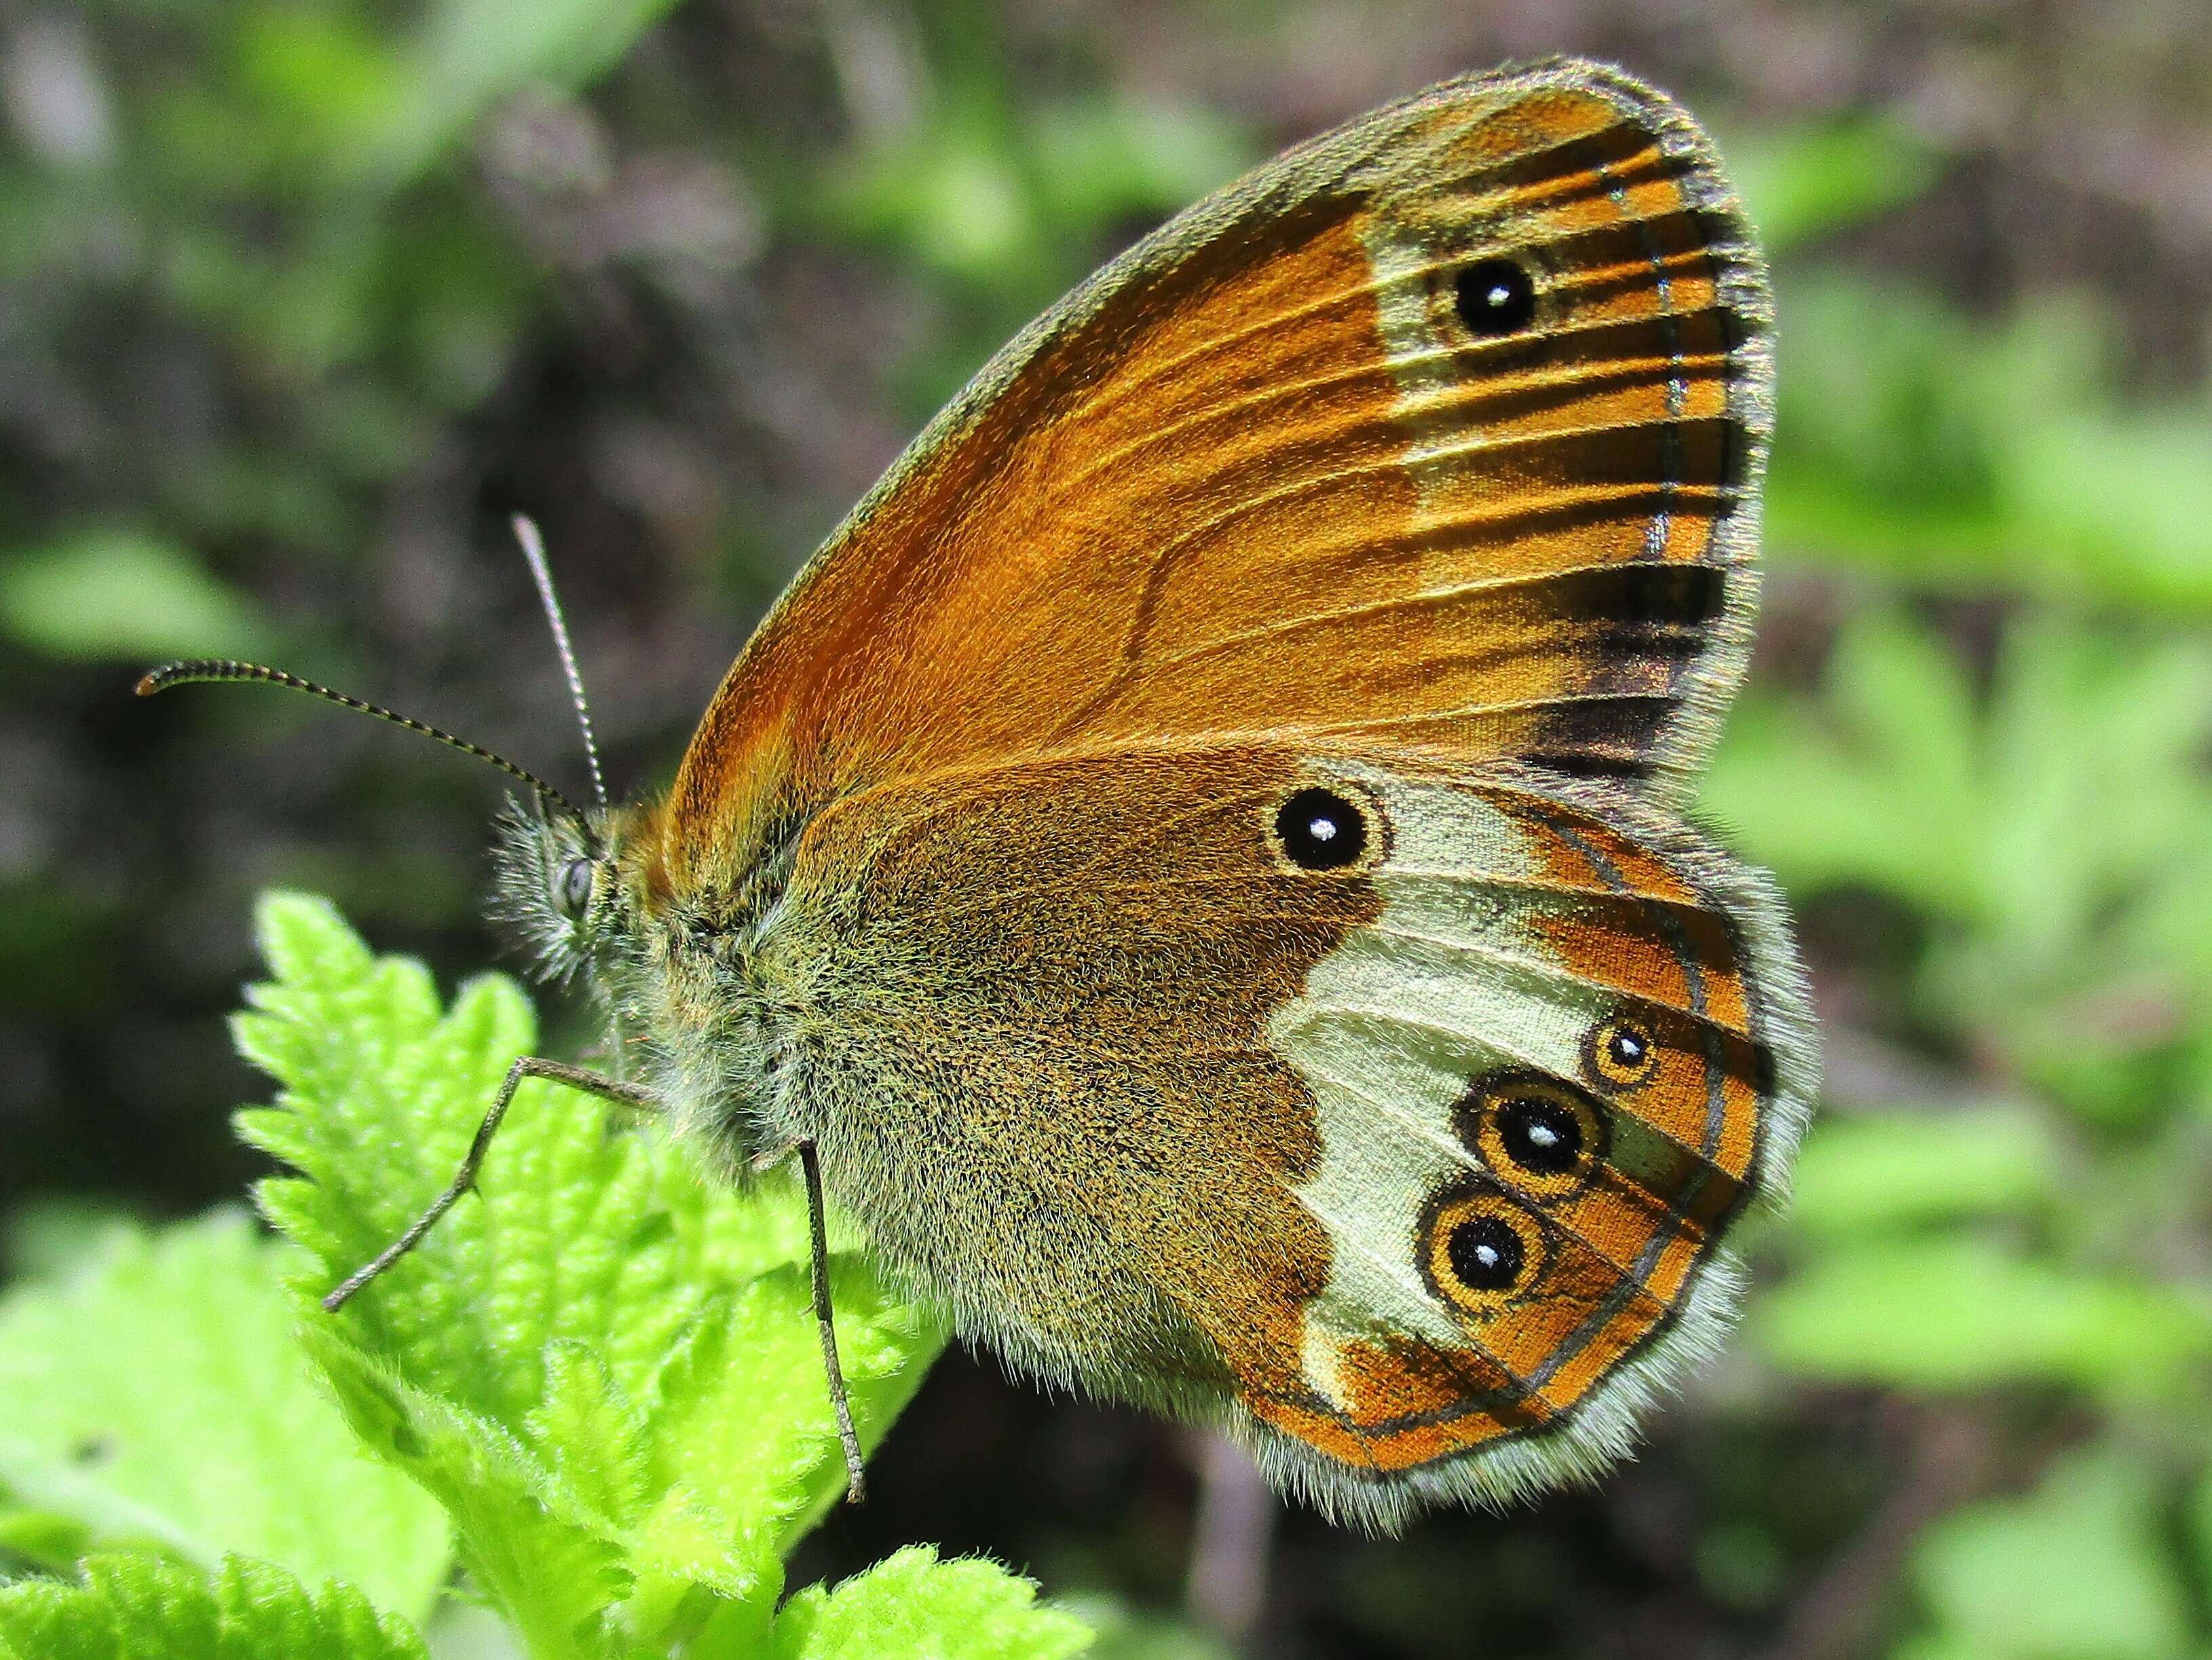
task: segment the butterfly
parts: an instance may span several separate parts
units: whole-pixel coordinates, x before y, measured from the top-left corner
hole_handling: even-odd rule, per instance
[[[860,1224],[884,1267],[1018,1371],[1226,1428],[1279,1487],[1345,1520],[1388,1530],[1434,1503],[1497,1501],[1595,1473],[1626,1451],[1648,1399],[1724,1329],[1739,1289],[1724,1239],[1751,1203],[1778,1190],[1815,1090],[1815,1048],[1803,979],[1774,888],[1692,822],[1688,801],[1753,636],[1759,490],[1771,421],[1771,307],[1761,257],[1708,140],[1680,107],[1614,68],[1560,59],[1451,81],[1290,150],[1145,237],[1023,331],[939,415],[798,576],[726,674],[665,794],[584,809],[489,751],[532,793],[501,822],[500,894],[549,975],[583,974],[612,1009],[629,1075],[520,1061],[477,1139],[480,1152],[520,1076],[544,1075],[660,1113],[739,1178],[795,1152],[816,1214],[817,1304],[835,1386],[834,1333],[820,1270],[823,1193]],[[250,666],[197,663],[149,677],[304,682]],[[334,1303],[407,1248],[473,1178],[473,1159],[445,1196]]]

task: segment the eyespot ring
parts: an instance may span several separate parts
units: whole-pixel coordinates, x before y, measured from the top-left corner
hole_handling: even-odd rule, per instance
[[[1462,1105],[1460,1115],[1461,1134],[1496,1177],[1516,1192],[1545,1203],[1570,1197],[1588,1187],[1605,1156],[1610,1136],[1610,1121],[1600,1104],[1581,1091],[1547,1074],[1517,1073],[1480,1081]]]
[[[1323,874],[1364,870],[1382,858],[1388,830],[1378,804],[1361,791],[1333,784],[1310,784],[1299,787],[1282,800],[1267,818],[1267,844],[1281,860],[1300,871]]]
[[[1527,1294],[1541,1277],[1552,1256],[1547,1231],[1539,1218],[1500,1193],[1487,1188],[1449,1191],[1432,1207],[1423,1225],[1419,1261],[1430,1287],[1455,1311],[1476,1319],[1496,1316]]]
[[[1593,1082],[1613,1090],[1635,1088],[1652,1080],[1660,1067],[1660,1049],[1650,1029],[1626,1017],[1615,1016],[1601,1022],[1589,1031],[1583,1044],[1583,1065]]]
[[[596,873],[594,860],[581,856],[569,860],[562,867],[554,886],[554,898],[556,908],[572,920],[580,917],[588,907],[594,886]]]

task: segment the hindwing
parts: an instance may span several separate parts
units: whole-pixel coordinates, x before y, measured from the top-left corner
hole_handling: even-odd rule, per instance
[[[1763,883],[1624,793],[1511,766],[1446,769],[1418,756],[1237,745],[1072,755],[880,787],[827,813],[800,840],[774,974],[810,1012],[798,1070],[832,1191],[866,1217],[880,1249],[1012,1359],[1046,1376],[1172,1405],[1225,1392],[1237,1423],[1288,1482],[1343,1512],[1390,1522],[1424,1496],[1497,1496],[1618,1454],[1648,1380],[1711,1335],[1730,1284],[1719,1247],[1729,1225],[1786,1163],[1812,1092],[1809,1036],[1796,964]]]

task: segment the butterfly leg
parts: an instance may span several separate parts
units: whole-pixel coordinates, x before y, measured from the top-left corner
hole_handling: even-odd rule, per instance
[[[832,1315],[823,1191],[817,1147],[811,1140],[795,1144],[806,1188],[811,1234],[812,1303],[817,1322],[827,1380],[848,1472],[847,1503],[860,1504],[865,1497],[862,1457],[838,1355]]]
[[[321,1305],[334,1313],[351,1297],[413,1249],[454,1203],[474,1186],[483,1160],[521,1081],[527,1078],[541,1078],[643,1111],[658,1111],[658,1100],[646,1089],[584,1068],[540,1057],[520,1057],[511,1065],[453,1181],[392,1244],[325,1296]]]

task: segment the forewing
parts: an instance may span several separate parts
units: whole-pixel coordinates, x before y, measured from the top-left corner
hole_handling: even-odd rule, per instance
[[[1755,492],[1768,424],[1768,300],[1760,262],[1707,143],[1676,106],[1613,70],[1561,62],[1449,83],[1288,153],[1148,237],[1027,330],[934,423],[819,554],[732,670],[683,763],[666,839],[679,879],[752,857],[767,822],[892,778],[1051,750],[1229,733],[1420,750],[1456,762],[1510,757],[1674,786],[1700,756],[1741,665],[1753,609]]]

